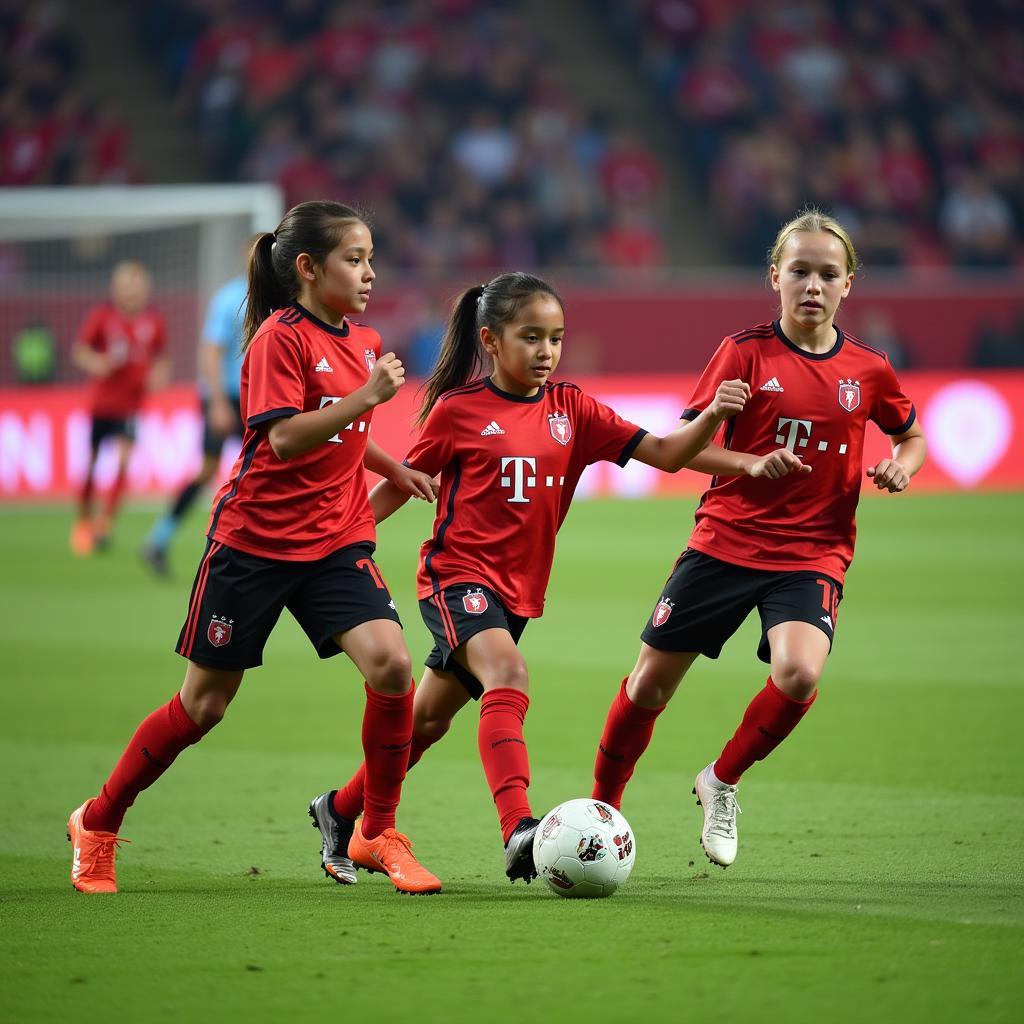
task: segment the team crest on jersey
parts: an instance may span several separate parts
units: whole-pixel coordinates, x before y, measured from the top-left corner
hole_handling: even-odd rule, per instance
[[[479,615],[486,611],[489,605],[486,595],[479,591],[466,593],[462,599],[463,606],[465,611],[470,614]]]
[[[673,609],[673,602],[667,598],[663,598],[657,605],[652,617],[652,626],[657,627],[662,625],[667,621],[671,614]]]
[[[143,319],[134,324],[133,329],[133,333],[136,339],[143,344],[147,344],[153,340],[156,332],[155,324],[151,320]]]
[[[222,617],[213,616],[208,626],[207,637],[212,646],[217,647],[222,647],[228,644],[231,640],[233,629],[233,620],[228,620]]]
[[[840,406],[848,412],[852,412],[858,408],[861,403],[861,390],[859,381],[847,380],[839,382],[838,399]]]
[[[568,444],[572,437],[572,427],[569,419],[567,415],[559,413],[555,413],[548,416],[550,435],[559,443],[564,446]]]
[[[376,362],[376,355],[372,349],[366,348],[368,349],[364,349],[364,358],[369,371],[372,372]]]

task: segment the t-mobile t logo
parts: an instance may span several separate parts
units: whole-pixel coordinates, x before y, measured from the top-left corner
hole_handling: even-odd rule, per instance
[[[513,489],[513,496],[506,500],[511,503],[526,503],[531,500],[523,494],[526,487],[536,487],[536,477],[527,473],[536,473],[536,459],[532,457],[501,457],[501,471],[503,475],[512,466],[512,476],[501,475],[500,481],[501,487],[509,487]]]
[[[776,443],[784,445],[794,453],[797,447],[806,449],[812,428],[812,421],[779,417],[777,425]]]
[[[369,432],[370,423],[360,420],[354,423],[350,423],[342,429],[348,431]],[[320,402],[320,410],[329,405],[333,405],[340,401],[343,396],[322,396]],[[341,444],[344,442],[339,433],[327,439],[329,442]]]

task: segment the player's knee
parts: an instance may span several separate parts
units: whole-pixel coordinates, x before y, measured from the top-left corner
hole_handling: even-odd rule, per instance
[[[493,667],[491,673],[490,688],[514,689],[524,693],[529,691],[529,680],[528,671],[525,661],[520,657],[509,657],[499,660]]]
[[[225,716],[229,700],[224,694],[217,692],[204,693],[186,706],[187,714],[197,726],[204,731],[208,731],[221,722]]]
[[[802,701],[807,700],[812,696],[817,687],[820,674],[820,670],[817,665],[798,662],[788,663],[773,671],[772,678],[776,686],[785,694],[793,699]]]
[[[405,649],[380,649],[371,659],[367,674],[367,682],[371,689],[387,694],[395,695],[407,692],[412,684],[412,669],[411,658]]]
[[[670,699],[678,685],[679,680],[648,668],[636,667],[628,678],[626,692],[632,702],[642,707],[653,708],[664,706]]]

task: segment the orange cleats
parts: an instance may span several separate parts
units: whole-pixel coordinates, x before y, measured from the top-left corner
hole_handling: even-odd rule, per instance
[[[356,822],[348,847],[348,855],[356,866],[371,872],[382,872],[387,874],[398,892],[412,894],[433,894],[441,891],[441,881],[419,863],[412,852],[411,843],[408,837],[391,828],[385,830],[377,837],[368,840],[362,834],[362,818]]]
[[[73,859],[71,877],[73,887],[84,893],[117,893],[115,872],[115,850],[121,842],[131,842],[108,832],[86,830],[81,822],[92,798],[72,813],[67,825],[67,836],[73,847]]]
[[[95,542],[92,526],[88,520],[82,519],[76,521],[72,529],[69,542],[71,552],[77,557],[87,557],[93,553]]]

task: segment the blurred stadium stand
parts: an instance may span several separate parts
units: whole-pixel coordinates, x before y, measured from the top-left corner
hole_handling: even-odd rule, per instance
[[[910,266],[952,262],[960,266],[997,268],[1021,263],[1024,234],[1024,7],[1016,0],[971,4],[963,0],[912,0],[898,4],[875,0],[849,4],[816,0],[777,0],[769,5],[732,0],[612,0],[614,29],[678,131],[717,221],[726,227],[738,262],[759,263],[778,224],[807,200],[830,208],[852,228],[867,263]]]
[[[150,0],[145,4],[0,0],[3,100],[0,110],[0,186],[271,180],[281,186],[287,203],[330,194],[368,210],[388,287],[374,298],[372,319],[419,369],[427,367],[445,299],[458,287],[512,265],[546,272],[567,296],[574,345],[567,346],[565,372],[698,369],[723,332],[772,316],[775,304],[756,270],[778,226],[805,202],[818,202],[849,223],[866,264],[842,322],[911,368],[1024,364],[1024,6],[1008,0],[970,6],[963,0],[909,0],[901,5],[788,0],[765,5],[743,0],[433,0],[368,3],[334,0]],[[0,245],[0,383],[12,381],[9,355],[18,345],[39,381],[65,378],[68,317],[50,326],[58,353],[46,359],[46,310],[26,309],[21,286],[36,257]],[[157,299],[179,308],[174,367],[180,380],[192,376],[197,302],[180,303],[181,276],[157,267]],[[99,290],[116,246],[92,251]],[[93,292],[59,297],[66,310],[92,301]]]

